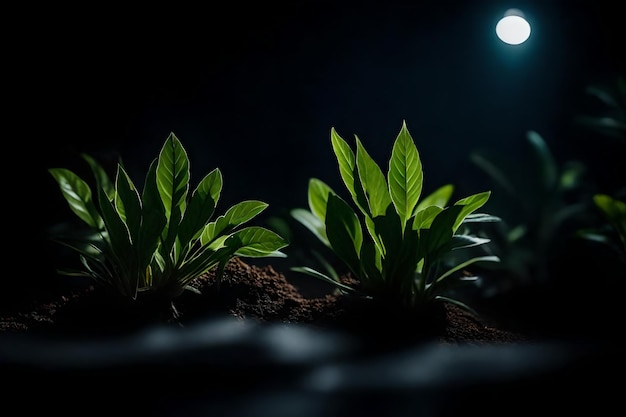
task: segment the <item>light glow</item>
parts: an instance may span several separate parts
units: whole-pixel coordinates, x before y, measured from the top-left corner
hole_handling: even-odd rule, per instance
[[[529,38],[531,31],[530,25],[524,16],[522,12],[517,9],[509,9],[505,14],[503,18],[499,20],[496,26],[496,35],[504,42],[511,45],[518,45],[524,42]]]

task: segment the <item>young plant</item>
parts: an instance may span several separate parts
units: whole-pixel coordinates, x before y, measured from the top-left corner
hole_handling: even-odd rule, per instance
[[[88,183],[66,168],[53,168],[49,171],[56,181],[71,210],[87,225],[92,233],[88,237],[72,236],[61,236],[54,239],[79,253],[82,269],[59,270],[64,275],[88,277],[112,289],[121,296],[136,299],[139,292],[150,292],[171,300],[190,287],[189,282],[213,268],[217,268],[218,282],[228,261],[234,256],[251,257],[284,256],[280,249],[288,244],[281,236],[265,228],[255,226],[239,227],[266,209],[269,204],[254,200],[244,201],[234,205],[222,215],[211,221],[220,196],[223,184],[221,171],[216,168],[204,177],[190,194],[190,164],[186,151],[177,137],[171,132],[158,155],[150,164],[141,193],[119,162],[113,182],[102,167],[90,156],[83,154],[95,177],[96,191],[94,196]]]
[[[453,191],[453,185],[446,185],[420,200],[423,184],[422,165],[418,151],[404,121],[393,146],[386,177],[355,134],[356,154],[335,129],[331,128],[331,141],[341,177],[357,210],[320,179],[310,178],[308,189],[308,210],[300,208],[292,209],[291,215],[314,234],[343,261],[358,284],[352,285],[309,267],[296,267],[292,269],[329,282],[346,293],[375,299],[408,309],[421,307],[431,302],[450,302],[471,310],[463,301],[448,295],[453,283],[477,279],[463,274],[469,265],[482,261],[498,262],[497,256],[481,256],[461,259],[452,253],[463,249],[485,244],[490,240],[461,233],[461,226],[468,222],[497,221],[496,217],[475,212],[489,199],[490,191],[469,196],[447,206]]]

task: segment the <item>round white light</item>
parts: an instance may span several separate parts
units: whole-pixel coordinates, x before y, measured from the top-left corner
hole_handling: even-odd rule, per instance
[[[531,31],[530,25],[520,12],[516,10],[515,11],[509,10],[501,20],[496,24],[496,34],[505,43],[513,45],[518,45],[524,42],[529,38]]]

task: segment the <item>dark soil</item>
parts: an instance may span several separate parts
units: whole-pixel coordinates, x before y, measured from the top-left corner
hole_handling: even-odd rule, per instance
[[[255,266],[235,257],[228,265],[220,286],[216,285],[214,272],[208,272],[191,283],[201,294],[186,290],[173,304],[149,302],[140,298],[134,301],[118,299],[103,288],[88,285],[50,299],[37,300],[19,311],[7,312],[0,319],[0,330],[10,332],[25,332],[50,335],[81,336],[104,336],[132,332],[151,324],[163,324],[182,327],[209,318],[224,315],[266,323],[299,323],[318,328],[345,332],[357,337],[370,338],[368,346],[399,343],[436,340],[442,343],[503,343],[530,340],[528,335],[500,328],[484,317],[479,317],[452,304],[437,303],[436,307],[419,313],[408,314],[394,311],[388,306],[339,294],[329,289],[326,293],[311,295],[300,289],[271,266]]]
[[[495,308],[487,308],[488,314],[477,316],[449,303],[408,316],[387,306],[357,300],[319,288],[315,291],[290,280],[270,266],[254,266],[236,258],[229,263],[219,289],[211,272],[192,282],[200,294],[189,290],[175,300],[175,306],[143,298],[133,301],[117,299],[102,288],[84,284],[65,293],[34,299],[26,306],[5,306],[0,317],[0,366],[5,384],[1,391],[4,406],[30,416],[58,411],[64,415],[113,415],[121,410],[155,416],[235,415],[245,417],[296,415],[304,417],[358,415],[394,416],[421,415],[440,417],[464,415],[528,415],[540,410],[562,414],[572,411],[606,415],[619,406],[618,384],[604,382],[621,377],[623,354],[613,346],[579,350],[579,344],[562,346],[537,341],[545,336],[519,327],[512,329]]]

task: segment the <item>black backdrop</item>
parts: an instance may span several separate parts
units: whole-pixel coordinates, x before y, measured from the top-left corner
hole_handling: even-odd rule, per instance
[[[488,148],[516,154],[528,129],[541,132],[558,159],[585,158],[600,189],[610,192],[624,181],[624,157],[571,123],[575,116],[596,108],[583,91],[591,82],[612,80],[624,73],[622,25],[610,2],[528,1],[395,1],[365,1],[235,2],[199,7],[165,5],[134,8],[105,5],[88,9],[41,6],[33,10],[13,10],[17,28],[9,32],[5,58],[7,134],[7,193],[5,205],[8,236],[18,236],[8,254],[29,277],[10,280],[30,289],[40,286],[33,264],[40,268],[46,282],[50,266],[46,228],[72,217],[47,169],[62,166],[90,175],[79,155],[83,151],[111,164],[121,156],[132,177],[139,182],[168,134],[174,131],[190,154],[192,177],[198,180],[216,166],[225,175],[221,210],[242,199],[256,198],[270,203],[267,215],[282,215],[288,208],[305,205],[307,178],[317,176],[343,192],[330,146],[329,132],[332,125],[350,142],[356,133],[376,160],[384,167],[401,123],[405,119],[421,153],[427,190],[452,181],[463,195],[487,188],[467,163],[470,150]],[[534,27],[530,40],[519,47],[510,47],[495,39],[494,25],[508,7],[522,8]]]

